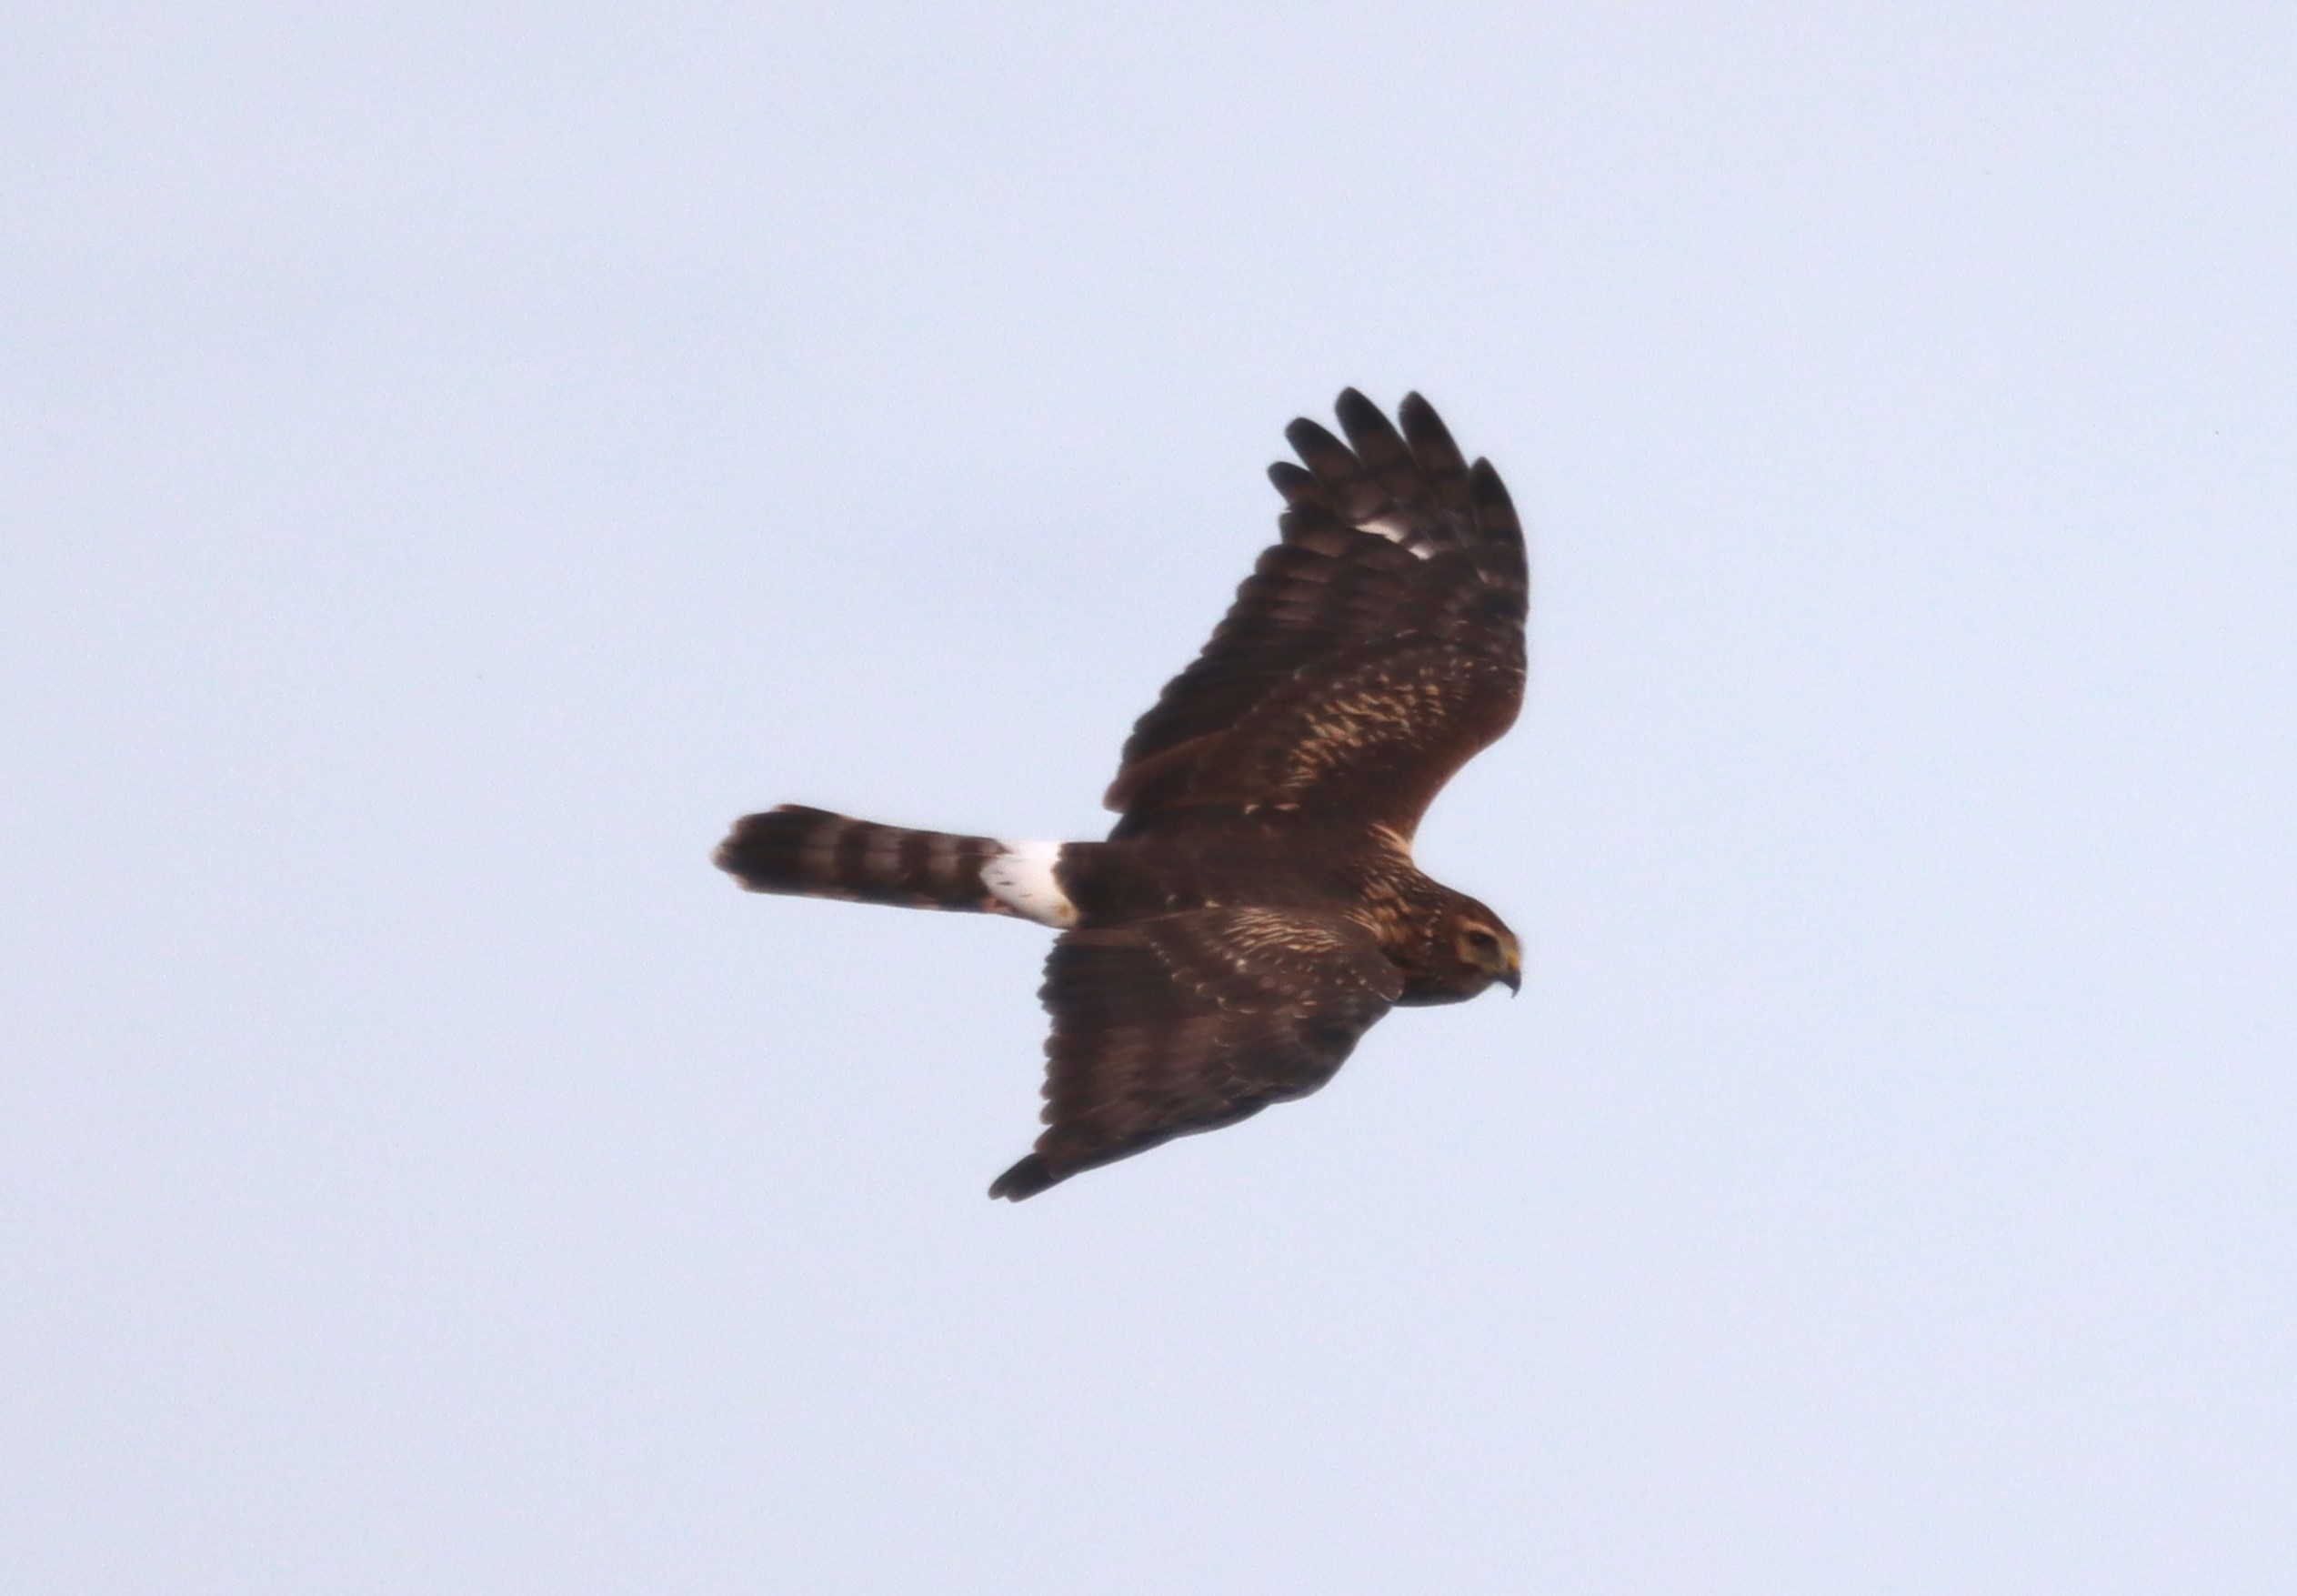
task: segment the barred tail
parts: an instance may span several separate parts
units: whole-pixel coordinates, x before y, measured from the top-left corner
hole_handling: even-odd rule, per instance
[[[714,855],[714,862],[751,892],[802,895],[895,906],[1008,914],[1015,912],[984,882],[983,867],[1005,850],[996,839],[879,826],[804,806],[787,805],[741,818]]]

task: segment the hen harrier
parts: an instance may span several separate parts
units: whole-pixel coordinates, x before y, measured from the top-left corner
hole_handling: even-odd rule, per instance
[[[1448,778],[1516,719],[1524,688],[1527,569],[1520,527],[1500,477],[1484,459],[1469,467],[1432,407],[1415,393],[1401,403],[1399,427],[1353,388],[1336,406],[1348,444],[1305,417],[1286,432],[1306,467],[1279,462],[1269,475],[1287,502],[1279,530],[1203,651],[1137,723],[1105,803],[1121,816],[1106,842],[1014,842],[882,826],[787,804],[739,820],[714,858],[749,890],[1015,916],[1058,928],[1040,996],[1051,1015],[1042,1136],[988,1190],[1018,1201],[1084,1170],[1240,1119],[1325,1085],[1365,1031],[1392,1006],[1456,1002],[1521,979],[1519,939],[1488,907],[1419,873],[1409,852],[1418,820]]]

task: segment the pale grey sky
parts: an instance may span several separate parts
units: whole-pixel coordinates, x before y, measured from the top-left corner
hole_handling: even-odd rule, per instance
[[[2297,16],[2284,5],[938,6],[752,9],[659,6],[35,5],[12,12],[0,57],[0,1584],[23,1592],[2281,1592],[2297,1561]],[[1535,688],[1522,724],[1438,806],[1422,858],[1506,914],[1533,950],[1526,995],[1391,1019],[1324,1095],[1007,1207],[981,1193],[1034,1132],[1043,933],[1017,924],[744,897],[706,863],[729,818],[780,799],[1008,836],[1088,836],[1124,731],[1201,640],[1272,527],[1281,426],[1353,382],[1388,405],[1416,386],[1504,470],[1533,527]]]

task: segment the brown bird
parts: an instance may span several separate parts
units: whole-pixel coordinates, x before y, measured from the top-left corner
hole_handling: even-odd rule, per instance
[[[1348,443],[1305,417],[1286,431],[1304,467],[1279,462],[1269,473],[1286,501],[1279,542],[1266,550],[1205,648],[1137,723],[1105,803],[1121,817],[1105,842],[1018,842],[893,828],[788,804],[737,821],[714,859],[749,890],[1015,916],[1058,928],[1040,996],[1051,1015],[1042,1135],[988,1191],[1018,1201],[1073,1175],[1189,1134],[1224,1127],[1323,1086],[1389,1007],[1457,1002],[1521,979],[1519,939],[1489,908],[1418,871],[1409,850],[1419,819],[1449,777],[1512,725],[1524,691],[1527,572],[1521,529],[1501,480],[1487,460],[1468,465],[1432,407],[1413,393],[1399,407],[1400,429],[1352,388],[1336,405]]]

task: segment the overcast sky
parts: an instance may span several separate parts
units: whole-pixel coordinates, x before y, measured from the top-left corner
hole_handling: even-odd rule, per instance
[[[11,11],[0,55],[0,1584],[35,1593],[1354,1592],[2282,1592],[2297,1560],[2297,15],[2285,5],[1012,6],[718,7],[35,5]],[[1347,383],[1389,405],[1415,386],[1505,473],[1532,529],[1534,687],[1522,722],[1439,802],[1420,860],[1505,914],[1531,953],[1525,995],[1389,1019],[1325,1094],[1007,1206],[983,1190],[1035,1134],[1044,932],[1018,923],[743,896],[707,863],[729,818],[779,800],[1006,837],[1088,837],[1128,725],[1198,647],[1274,526],[1264,464]]]

